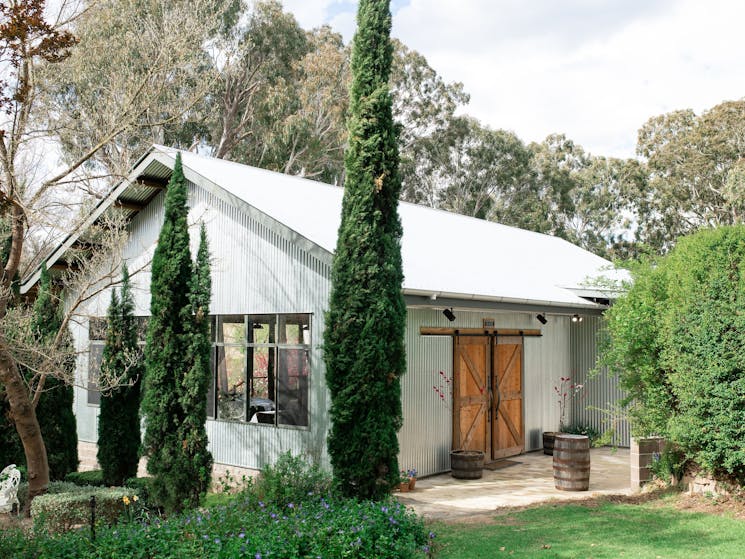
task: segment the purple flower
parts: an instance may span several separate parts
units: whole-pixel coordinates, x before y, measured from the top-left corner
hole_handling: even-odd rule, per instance
[[[294,504],[292,503],[290,503],[286,506],[289,508],[294,508]]]
[[[422,545],[422,550],[424,553],[428,553],[430,550],[429,546],[428,545],[424,545],[423,547]]]
[[[429,539],[433,539],[437,536],[436,535],[434,532],[430,531],[429,534]]]
[[[273,512],[270,515],[270,516],[272,519],[276,519],[277,518],[277,514]]]
[[[259,503],[258,503],[260,507],[260,508],[264,508],[265,507],[265,503],[263,501],[259,501]]]
[[[382,505],[381,510],[383,513],[387,513],[388,511],[388,507],[384,506],[383,507]]]
[[[255,555],[254,559],[262,559],[262,557],[261,553],[258,553],[258,551]]]
[[[242,539],[245,538],[245,534],[242,530],[238,535],[238,538]]]

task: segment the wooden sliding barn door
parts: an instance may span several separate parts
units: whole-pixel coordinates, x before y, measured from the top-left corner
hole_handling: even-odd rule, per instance
[[[486,456],[490,456],[491,435],[490,416],[490,401],[489,386],[491,370],[491,345],[489,336],[456,336],[454,338],[453,405],[453,449],[484,451]]]
[[[524,451],[523,403],[522,390],[523,350],[523,337],[514,337],[497,337],[493,339],[493,380],[494,392],[492,400],[492,416],[493,420],[492,437],[492,460],[520,454]]]
[[[453,398],[453,449],[474,450],[483,451],[488,461],[523,453],[524,448],[522,381],[523,338],[519,336],[462,336],[454,335]]]

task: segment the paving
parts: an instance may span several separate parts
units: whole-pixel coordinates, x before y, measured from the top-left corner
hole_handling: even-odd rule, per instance
[[[500,508],[522,506],[554,500],[585,499],[602,495],[631,495],[630,482],[629,451],[625,449],[598,448],[591,450],[591,467],[589,491],[561,491],[554,488],[552,456],[544,455],[541,451],[524,454],[509,459],[505,466],[492,471],[484,469],[482,478],[477,480],[457,480],[448,473],[417,480],[415,489],[409,492],[396,494],[399,501],[414,508],[418,513],[429,519],[444,520],[464,520],[471,516],[479,516],[491,513]]]

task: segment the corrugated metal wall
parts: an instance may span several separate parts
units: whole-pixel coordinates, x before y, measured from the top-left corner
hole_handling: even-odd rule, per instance
[[[584,321],[571,327],[572,377],[572,382],[584,384],[584,388],[579,397],[572,402],[572,423],[576,425],[588,425],[602,433],[613,428],[614,435],[613,444],[625,447],[629,446],[630,436],[628,421],[619,413],[617,403],[625,394],[618,386],[618,378],[609,376],[606,368],[602,368],[595,374],[590,374],[596,367],[599,348],[599,338],[602,334],[603,317],[584,317]]]
[[[543,337],[525,337],[523,386],[526,451],[538,449],[542,446],[541,434],[543,430],[552,430],[558,428],[558,405],[553,396],[553,387],[560,376],[568,374],[570,367],[569,342],[569,318],[562,316],[548,315],[548,323],[544,326],[535,320],[535,313],[498,312],[494,311],[476,312],[455,309],[456,321],[450,323],[442,314],[441,309],[410,309],[407,318],[407,373],[402,380],[402,397],[404,424],[399,436],[400,448],[399,462],[402,468],[416,467],[422,476],[450,470],[449,453],[451,449],[452,412],[449,406],[443,405],[432,386],[439,385],[440,371],[452,377],[452,338],[448,336],[421,336],[420,327],[481,328],[483,318],[494,318],[498,328],[541,328]]]
[[[213,294],[210,309],[211,314],[280,313],[295,312],[312,314],[312,376],[310,402],[311,428],[277,427],[209,420],[207,426],[213,457],[218,463],[255,468],[274,461],[280,453],[288,450],[308,455],[322,464],[329,465],[324,443],[328,426],[327,407],[327,393],[323,384],[324,367],[320,348],[328,299],[330,267],[327,262],[309,254],[268,226],[199,186],[190,184],[190,218],[193,255],[197,249],[199,222],[205,222],[212,255]],[[131,272],[151,259],[162,221],[164,195],[160,194],[131,222],[129,243],[124,252]],[[87,405],[85,389],[78,388],[75,405],[80,440],[95,442],[98,407]],[[145,270],[133,275],[132,282],[137,314],[148,315],[150,274]],[[80,384],[84,387],[88,368],[88,333],[86,317],[82,317],[73,332],[81,352],[78,362]],[[107,291],[88,302],[84,313],[90,316],[105,316],[111,293]]]

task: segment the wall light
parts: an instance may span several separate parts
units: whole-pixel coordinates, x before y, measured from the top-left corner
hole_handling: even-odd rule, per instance
[[[571,321],[574,323],[578,323],[583,321],[583,317],[577,314],[575,314],[571,317]]]
[[[540,323],[545,325],[547,323],[547,319],[543,313],[541,313],[537,315],[536,318]]]
[[[443,311],[444,316],[451,322],[455,320],[456,318],[453,312],[453,308],[447,309],[447,308],[443,310]]]

